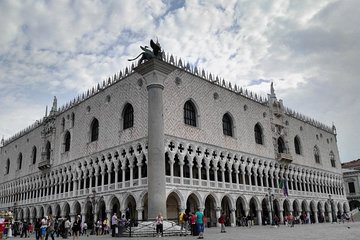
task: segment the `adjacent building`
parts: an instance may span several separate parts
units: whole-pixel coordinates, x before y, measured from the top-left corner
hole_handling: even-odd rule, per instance
[[[348,162],[344,163],[342,163],[343,175],[343,176],[345,184],[345,190],[350,207],[350,210],[352,210],[360,207],[360,159],[359,159]]]

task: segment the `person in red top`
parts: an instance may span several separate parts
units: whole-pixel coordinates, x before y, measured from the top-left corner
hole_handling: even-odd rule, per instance
[[[192,235],[194,236],[196,235],[195,230],[196,216],[193,212],[190,216],[189,220],[190,222]]]
[[[221,228],[221,233],[225,233],[226,232],[225,229],[225,218],[226,220],[225,215],[223,211],[219,219],[218,220],[219,224],[220,222]]]

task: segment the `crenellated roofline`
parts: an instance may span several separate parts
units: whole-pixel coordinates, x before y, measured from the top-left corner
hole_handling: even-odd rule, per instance
[[[167,53],[163,55],[163,61],[197,77],[210,82],[244,97],[263,105],[268,106],[268,99],[243,87],[239,87],[237,84],[233,84],[229,81],[225,81],[225,79],[220,77],[197,66],[194,66],[180,58],[175,57],[171,54]],[[73,99],[58,108],[54,115],[56,116],[61,114],[100,92],[134,73],[134,68],[137,68],[138,62],[135,62],[116,73],[111,77],[98,83]],[[285,107],[285,114],[289,116],[314,126],[332,134],[336,134],[336,130],[333,126],[331,127],[295,111],[289,108]],[[47,116],[46,116],[41,119],[36,121],[31,125],[10,137],[8,139],[2,140],[1,145],[4,146],[21,137],[42,125]]]

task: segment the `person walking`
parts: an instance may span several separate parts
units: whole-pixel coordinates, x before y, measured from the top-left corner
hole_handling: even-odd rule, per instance
[[[50,214],[48,219],[47,226],[46,236],[45,240],[48,240],[49,235],[50,236],[52,240],[56,239],[54,238],[55,230],[55,224],[53,219],[51,215]]]
[[[41,221],[40,219],[36,219],[36,221],[34,225],[35,237],[36,240],[39,240],[40,238],[40,233]]]
[[[252,217],[250,213],[249,213],[247,217],[247,225],[250,229],[252,225]]]
[[[187,225],[188,221],[187,214],[184,212],[180,212],[179,215],[179,223],[181,227],[180,230],[180,236],[186,236],[187,234]]]
[[[86,222],[83,223],[82,231],[83,229],[82,234],[83,235],[84,235],[88,236],[87,232],[88,226]]]
[[[41,240],[45,240],[47,229],[47,222],[48,218],[46,215],[41,221],[40,234],[40,238]]]
[[[115,211],[111,219],[111,225],[112,233],[112,237],[115,237],[116,235],[116,231],[118,222],[118,218],[116,213]]]
[[[225,229],[225,220],[226,218],[224,212],[222,212],[220,218],[219,217],[218,221],[221,227],[221,233],[225,233],[226,232]]]
[[[81,228],[81,220],[80,215],[77,215],[77,216],[73,224],[72,229],[73,240],[74,240],[76,239],[74,238],[79,239],[80,232]]]
[[[65,227],[64,234],[64,238],[68,238],[69,232],[71,225],[71,223],[68,218],[67,220],[66,218],[64,226]]]
[[[23,235],[26,239],[28,236],[28,224],[26,220],[24,220],[22,224],[22,229],[20,238],[21,237],[22,239]]]
[[[203,239],[204,225],[203,218],[203,214],[200,210],[200,207],[196,213],[195,212],[196,220],[196,230],[199,234],[198,240],[199,239]]]

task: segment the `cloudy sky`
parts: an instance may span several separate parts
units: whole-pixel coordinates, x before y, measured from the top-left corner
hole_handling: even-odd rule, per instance
[[[46,105],[51,105],[53,96],[57,96],[60,106],[128,65],[127,59],[135,56],[140,52],[139,45],[148,45],[149,39],[158,37],[164,50],[222,77],[226,80],[264,95],[269,91],[270,82],[273,81],[278,98],[283,99],[285,105],[330,126],[334,123],[337,128],[339,149],[342,162],[360,158],[360,64],[360,1],[312,0],[276,0],[272,1],[242,0],[236,1],[182,0],[76,1],[54,0],[40,1],[0,0],[0,136],[7,138],[44,116]]]

